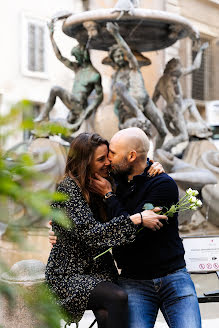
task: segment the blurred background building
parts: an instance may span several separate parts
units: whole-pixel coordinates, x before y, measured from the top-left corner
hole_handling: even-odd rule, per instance
[[[52,86],[58,85],[70,90],[75,73],[71,71],[58,61],[52,49],[46,24],[53,14],[64,9],[74,13],[90,9],[109,8],[115,6],[116,0],[61,0],[40,0],[36,1],[30,0],[21,0],[17,1],[9,0],[2,4],[0,37],[1,41],[0,66],[0,102],[1,112],[6,113],[11,105],[23,99],[29,99],[33,104],[32,115],[36,116],[42,106],[46,101]],[[201,39],[209,42],[209,48],[205,51],[200,69],[182,79],[183,94],[187,98],[194,98],[201,114],[214,128],[215,138],[219,138],[219,63],[218,59],[219,49],[219,0],[139,0],[139,7],[168,11],[179,14],[187,18],[200,31]],[[156,83],[162,74],[165,64],[171,57],[180,57],[182,62],[185,67],[191,64],[196,52],[192,50],[192,42],[187,38],[166,49],[145,54],[152,60],[152,66],[142,67],[146,88],[151,96]],[[110,77],[112,73],[112,68],[101,64],[101,60],[107,55],[103,52],[91,51],[92,62],[102,75],[105,98],[106,99],[110,89]],[[61,32],[61,23],[56,26],[55,39],[63,55],[70,58],[70,50],[77,42]],[[61,102],[57,101],[53,111],[53,116],[66,115],[67,111]],[[11,141],[12,144],[28,137],[24,134]],[[163,106],[161,101],[158,106]]]

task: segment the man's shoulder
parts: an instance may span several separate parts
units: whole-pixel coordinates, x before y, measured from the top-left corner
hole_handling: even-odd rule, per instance
[[[148,185],[148,184],[152,186],[153,187],[157,186],[161,188],[163,187],[161,186],[170,187],[168,188],[173,188],[177,189],[177,187],[176,183],[169,175],[165,173],[160,173],[162,174],[156,175],[157,176],[151,178],[147,180],[145,184]]]
[[[169,206],[173,203],[177,202],[178,200],[178,188],[175,182],[170,176],[165,173],[160,174],[160,175],[147,179],[143,185],[141,185],[141,191],[146,197],[148,202],[150,202],[155,205],[160,203],[160,206]]]
[[[170,177],[172,176],[170,176],[166,173],[162,173],[160,174],[155,176],[154,178],[156,178],[158,180],[162,179],[162,180],[171,182],[175,183],[175,181]]]
[[[166,173],[162,173],[158,175],[157,174],[154,178],[153,176],[150,180],[153,182],[154,181],[158,182],[156,181],[163,181],[171,183],[175,183],[175,181]]]

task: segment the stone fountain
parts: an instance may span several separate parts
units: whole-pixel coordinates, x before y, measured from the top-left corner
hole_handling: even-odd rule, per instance
[[[112,81],[112,85],[117,98],[109,104],[101,103],[100,89],[98,94],[96,87],[90,91],[93,96],[92,100],[80,108],[81,114],[72,120],[59,120],[58,122],[72,131],[72,137],[86,130],[92,130],[101,134],[108,128],[109,118],[102,114],[100,121],[96,125],[99,112],[109,113],[113,123],[111,127],[112,134],[117,131],[115,118],[108,109],[113,107],[118,119],[118,128],[125,128],[131,126],[137,126],[143,129],[151,137],[151,123],[156,127],[157,135],[154,148],[162,148],[170,153],[164,157],[157,153],[158,157],[165,167],[171,153],[171,149],[179,143],[194,137],[199,139],[201,144],[208,143],[206,148],[211,147],[207,139],[213,134],[201,117],[193,99],[184,99],[180,91],[175,94],[174,107],[168,105],[169,98],[165,96],[165,90],[158,84],[163,82],[169,85],[168,75],[164,75],[158,82],[153,96],[153,100],[149,98],[149,105],[144,107],[144,103],[149,97],[144,85],[139,84],[142,79],[140,66],[152,64],[147,57],[143,56],[141,52],[161,50],[171,46],[177,41],[187,37],[191,39],[194,47],[198,52],[192,68],[182,68],[180,61],[174,59],[167,64],[168,72],[172,70],[177,78],[176,85],[170,85],[175,90],[182,90],[178,79],[189,72],[200,67],[202,52],[207,48],[208,44],[201,45],[198,30],[186,19],[179,15],[163,11],[138,8],[136,1],[131,0],[125,1],[119,0],[114,8],[93,10],[75,14],[67,12],[60,12],[52,16],[51,23],[53,27],[57,20],[63,20],[62,31],[68,36],[77,40],[83,51],[96,50],[109,51],[108,55],[101,63],[112,66],[115,71]],[[208,167],[197,168],[194,163],[186,164],[179,160],[175,159],[171,169],[166,171],[170,172],[184,191],[192,177],[193,187],[201,190],[206,185],[214,185],[218,182],[215,173]],[[161,115],[155,104],[159,95],[163,96],[167,103],[166,112]],[[117,47],[123,50],[125,66],[124,62],[119,68],[119,64],[114,62],[113,57]],[[84,78],[79,72],[83,71],[79,66],[74,83],[82,83],[87,88]],[[192,118],[191,122],[187,120],[184,115],[185,110],[189,111]],[[164,141],[168,131],[174,136],[171,140]],[[132,90],[132,79],[138,82],[138,87]],[[57,58],[56,50],[54,46],[54,40],[51,39]],[[131,70],[129,66],[133,66],[133,61],[135,69]],[[93,127],[88,126],[93,119]],[[74,112],[74,107],[67,107]],[[171,125],[174,120],[179,123]]]
[[[197,69],[200,62],[202,53],[208,44],[200,46],[199,33],[189,21],[183,17],[172,13],[156,10],[137,8],[135,2],[130,0],[126,1],[119,0],[114,8],[93,10],[75,14],[63,11],[53,15],[49,26],[51,42],[56,56],[61,61],[69,68],[75,70],[75,78],[72,93],[58,87],[52,89],[46,106],[36,121],[39,122],[49,119],[49,113],[52,109],[57,97],[61,99],[70,111],[67,119],[59,119],[58,123],[70,129],[72,134],[70,139],[80,132],[89,130],[86,123],[97,118],[100,107],[106,113],[108,106],[116,112],[119,121],[115,121],[115,115],[111,112],[112,123],[111,128],[112,134],[119,128],[125,128],[131,126],[137,126],[143,129],[151,137],[151,124],[155,126],[157,133],[155,148],[162,148],[171,152],[170,142],[165,143],[165,138],[169,130],[173,135],[174,145],[183,140],[175,136],[189,128],[181,112],[185,106],[181,94],[176,94],[177,101],[173,110],[179,113],[177,117],[181,124],[179,131],[175,128],[169,128],[170,122],[174,118],[170,116],[169,123],[161,113],[155,105],[157,96],[156,92],[162,93],[162,88],[156,90],[152,100],[149,96],[143,82],[140,67],[151,64],[150,60],[140,53],[143,52],[161,50],[173,45],[177,41],[187,37],[191,39],[195,47],[200,50],[196,63]],[[108,55],[101,63],[110,65],[116,70],[112,80],[112,90],[115,89],[116,99],[109,104],[102,103],[103,93],[100,74],[93,66],[90,60],[89,53],[91,49],[109,51]],[[213,173],[207,166],[202,171],[193,166],[189,168],[185,165],[188,169],[184,169],[182,177],[178,175],[175,177],[176,171],[170,171],[177,180],[179,185],[187,186],[187,181],[191,181],[191,173],[195,170],[196,174],[192,175],[193,181],[193,186],[201,190],[205,185],[218,183]],[[72,52],[77,61],[72,62],[63,57],[53,38],[54,26],[57,20],[63,20],[62,30],[67,35],[77,40],[79,44]],[[59,168],[60,153],[65,154],[64,146],[54,147],[54,142],[41,138],[33,141],[34,145],[28,149],[36,149],[35,144],[40,145],[37,149],[37,158],[41,158],[40,151],[45,152],[51,144],[52,154],[52,159],[40,164],[36,161],[37,171],[41,168],[47,172],[51,170],[51,161],[53,161],[53,167]],[[202,134],[193,133],[196,137],[207,138],[212,134],[205,126],[192,101],[187,102],[193,115],[202,129]],[[101,123],[92,125],[91,130],[100,133],[108,128],[109,117],[102,116]],[[115,62],[113,56],[119,48],[123,53],[123,61],[121,65]],[[84,72],[85,66],[89,73],[97,82],[93,83]],[[37,189],[43,189],[46,181],[37,182]],[[169,156],[164,159],[156,155],[165,167]],[[53,187],[57,181],[53,175],[53,169],[51,177]],[[84,59],[80,63],[80,56],[86,58],[86,66]],[[175,68],[179,70],[179,60]],[[180,74],[183,74],[183,68],[180,68]],[[179,82],[175,85],[180,90]],[[64,169],[63,162],[61,171],[62,173]],[[187,136],[187,141],[190,134],[186,132]],[[114,126],[119,122],[118,128]],[[36,155],[33,151],[33,159]],[[79,94],[78,98],[73,95]],[[59,176],[63,175],[59,171]]]

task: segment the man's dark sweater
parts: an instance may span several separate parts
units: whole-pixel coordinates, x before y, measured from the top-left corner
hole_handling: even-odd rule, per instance
[[[155,231],[145,228],[137,234],[135,241],[125,246],[116,247],[113,251],[114,257],[118,265],[118,267],[122,269],[121,276],[126,278],[139,279],[151,279],[163,276],[185,266],[184,255],[184,249],[178,231],[178,225],[177,214],[173,217],[168,219],[168,223],[162,219],[163,227],[159,230]],[[147,177],[147,167],[143,174],[135,176],[132,181],[118,181],[116,195],[116,197],[111,197],[107,199],[107,204],[108,214],[110,218],[124,214],[134,214],[142,211],[144,203],[150,203],[156,206],[165,207],[169,209],[172,204],[176,204],[178,200],[178,189],[173,179],[164,173],[152,178]]]

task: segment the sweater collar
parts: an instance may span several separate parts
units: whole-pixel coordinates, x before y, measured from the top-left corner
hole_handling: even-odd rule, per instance
[[[147,165],[143,172],[144,173],[138,174],[140,175],[135,175],[132,180],[128,180],[128,178],[123,176],[122,177],[118,176],[118,175],[114,177],[112,174],[112,176],[114,179],[116,184],[119,185],[117,184],[127,185],[134,184],[138,181],[146,178],[147,179],[149,178],[147,173],[149,169],[152,164],[149,159],[148,157],[147,159]]]

